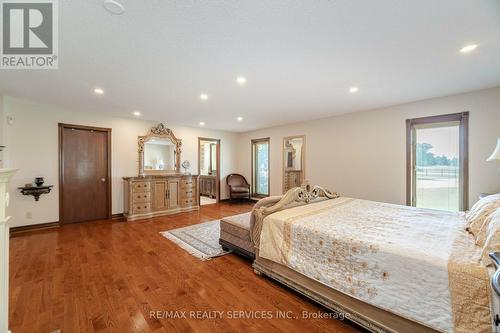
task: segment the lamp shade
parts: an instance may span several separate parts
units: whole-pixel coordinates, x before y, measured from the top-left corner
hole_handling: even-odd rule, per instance
[[[500,160],[500,138],[497,139],[497,144],[495,149],[492,154],[487,160],[488,161],[495,161]]]

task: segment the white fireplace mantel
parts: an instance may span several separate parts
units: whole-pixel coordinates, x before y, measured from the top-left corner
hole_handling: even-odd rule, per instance
[[[9,204],[8,183],[11,178],[16,171],[16,169],[0,169],[0,333],[5,333],[9,332],[8,327],[8,321],[9,289],[9,217],[6,217],[6,208]]]

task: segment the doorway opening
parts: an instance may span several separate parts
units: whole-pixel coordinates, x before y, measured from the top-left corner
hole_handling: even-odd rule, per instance
[[[251,158],[252,162],[251,169],[252,167],[252,182],[251,189],[252,197],[259,198],[268,197],[270,194],[270,177],[269,179],[270,171],[270,138],[262,138],[260,139],[254,139],[251,141],[252,145],[252,154]]]
[[[220,200],[220,139],[203,138],[199,136],[198,141],[198,164],[200,205],[204,205],[218,203]]]
[[[468,112],[462,113],[414,119],[407,120],[407,204],[416,207],[452,211],[462,211],[467,209],[468,197]]]

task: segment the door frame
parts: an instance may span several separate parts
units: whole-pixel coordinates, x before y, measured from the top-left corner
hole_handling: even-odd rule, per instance
[[[62,123],[58,123],[58,141],[59,173],[59,224],[65,224],[63,216],[63,208],[64,200],[63,196],[64,180],[63,145],[64,147],[63,132],[64,128],[71,128],[83,130],[105,132],[107,137],[107,180],[108,178],[107,194],[106,194],[108,203],[107,212],[107,218],[112,219],[112,199],[111,158],[111,136],[112,128],[105,128],[71,124]]]
[[[406,203],[409,207],[413,205],[414,172],[413,163],[415,157],[414,140],[414,125],[430,124],[434,123],[459,122],[459,152],[460,156],[459,161],[460,169],[459,182],[460,186],[459,191],[459,210],[464,211],[468,209],[469,189],[469,111],[464,112],[426,117],[411,119],[406,119],[406,196]]]
[[[265,138],[252,139],[251,142],[251,198],[262,198],[269,197],[271,192],[270,184],[271,176],[271,141],[270,137],[263,137]],[[267,195],[256,193],[254,184],[255,180],[254,178],[255,168],[255,160],[254,145],[261,142],[268,142],[268,182],[267,180],[268,186],[268,193]]]
[[[198,137],[198,192],[198,203],[200,203],[200,199],[201,195],[199,190],[200,186],[199,181],[201,175],[200,174],[200,157],[201,159],[200,145],[201,141],[211,141],[216,143],[217,150],[216,159],[217,164],[216,177],[216,203],[220,203],[220,170],[221,166],[220,159],[220,155],[221,139],[217,139],[204,137]]]

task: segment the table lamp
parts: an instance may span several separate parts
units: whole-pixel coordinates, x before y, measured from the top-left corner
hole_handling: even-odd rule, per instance
[[[489,158],[488,157],[487,161],[500,161],[500,138],[497,139],[497,144],[493,152]]]

